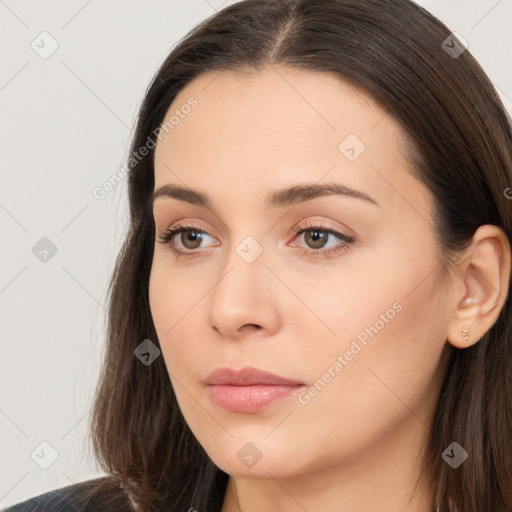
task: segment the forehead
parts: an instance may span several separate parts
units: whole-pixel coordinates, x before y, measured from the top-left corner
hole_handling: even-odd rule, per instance
[[[209,72],[200,75],[181,90],[168,109],[165,119],[169,120],[182,110],[190,110],[189,114],[183,114],[169,133],[163,134],[165,141],[158,146],[157,153],[171,142],[177,147],[179,142],[192,136],[217,148],[219,140],[228,143],[226,136],[238,142],[246,142],[256,153],[261,143],[268,147],[280,147],[298,142],[307,147],[307,140],[315,141],[327,137],[326,144],[348,133],[357,133],[363,140],[366,134],[385,114],[371,98],[360,90],[349,85],[333,74],[307,71],[290,68],[266,68],[258,71],[233,72],[229,71]],[[185,107],[192,97],[198,102],[192,110]],[[386,124],[397,130],[393,119],[387,118]],[[285,139],[273,140],[278,134]],[[252,142],[246,139],[252,135]]]
[[[385,202],[386,197],[395,194],[390,187],[384,187],[378,171],[385,172],[393,167],[402,170],[402,175],[393,178],[403,184],[413,178],[405,171],[409,164],[404,149],[409,139],[398,123],[364,92],[349,85],[334,74],[307,71],[288,68],[269,68],[255,72],[208,72],[200,75],[179,92],[166,114],[163,124],[174,115],[173,128],[163,134],[155,149],[155,189],[169,182],[205,190],[237,191],[251,196],[260,190],[263,197],[266,191],[300,181],[318,181],[328,175],[328,181],[336,180],[354,187],[364,188]],[[194,108],[184,108],[192,99],[196,101]]]

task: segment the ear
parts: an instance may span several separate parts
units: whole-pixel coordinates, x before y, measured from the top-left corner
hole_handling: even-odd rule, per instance
[[[458,291],[455,295],[455,309],[448,325],[447,340],[450,344],[458,348],[466,348],[476,343],[493,325],[497,320],[507,296],[511,271],[511,248],[505,232],[497,226],[491,225],[482,225],[475,231],[471,246],[467,248],[462,263],[457,266],[457,281]],[[465,333],[467,340],[463,335],[463,329],[467,329]]]

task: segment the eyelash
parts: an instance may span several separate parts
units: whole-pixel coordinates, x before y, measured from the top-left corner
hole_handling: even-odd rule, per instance
[[[315,257],[328,257],[336,254],[345,252],[355,241],[354,237],[344,234],[330,228],[324,227],[320,225],[306,223],[305,225],[301,226],[294,231],[295,236],[297,237],[308,231],[319,231],[330,234],[344,241],[344,245],[324,250],[305,249],[304,252]],[[182,256],[191,257],[199,256],[202,250],[182,250],[176,248],[175,237],[185,231],[193,231],[202,234],[209,234],[193,225],[179,224],[175,227],[166,231],[164,236],[160,236],[158,242],[168,245],[171,252],[177,259]]]

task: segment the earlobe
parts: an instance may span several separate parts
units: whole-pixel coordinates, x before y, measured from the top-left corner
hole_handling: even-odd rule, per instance
[[[501,228],[491,225],[483,225],[476,230],[471,246],[467,249],[468,255],[458,269],[459,283],[462,290],[461,294],[456,297],[457,303],[448,327],[447,340],[450,344],[458,348],[466,348],[476,343],[494,324],[498,318],[507,297],[511,268],[511,251],[509,242],[505,233]]]

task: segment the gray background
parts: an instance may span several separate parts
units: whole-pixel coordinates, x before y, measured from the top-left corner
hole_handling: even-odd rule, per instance
[[[0,167],[1,171],[0,210],[3,261],[0,267],[1,340],[0,367],[0,508],[37,494],[105,474],[99,470],[86,441],[87,421],[104,347],[106,285],[126,227],[127,215],[125,180],[100,200],[91,193],[123,166],[138,105],[154,71],[178,39],[204,18],[233,1],[195,0],[88,0],[45,1],[0,0],[0,32],[2,55],[0,70]],[[426,0],[418,2],[463,36],[512,113],[512,0]],[[53,39],[59,46],[47,59],[39,54],[50,50]],[[49,239],[58,252],[36,253],[49,247],[43,237]],[[39,36],[45,30],[52,36]]]

